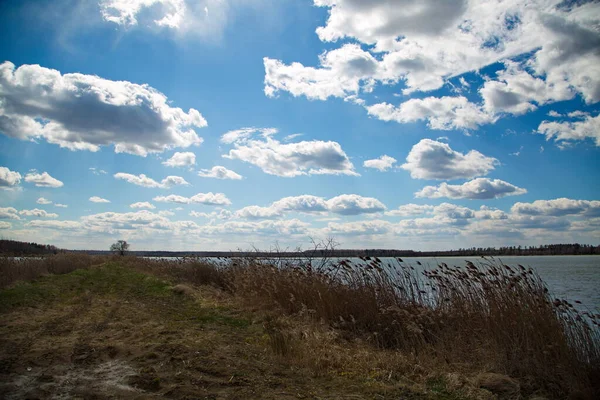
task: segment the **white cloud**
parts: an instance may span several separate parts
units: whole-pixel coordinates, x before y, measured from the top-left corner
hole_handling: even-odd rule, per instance
[[[520,202],[516,203],[512,206],[511,211],[514,214],[528,216],[545,216],[560,217],[568,215],[580,215],[591,218],[596,217],[600,217],[600,201],[577,200],[565,198],[559,198],[552,200],[537,200],[531,203],[524,203]]]
[[[396,107],[388,103],[380,103],[365,107],[370,115],[374,116],[383,121],[395,121],[401,123],[406,123],[426,120],[430,129],[445,130],[475,129],[481,125],[490,123],[495,121],[497,118],[481,109],[481,107],[471,102],[464,96],[454,97],[445,96],[440,98],[434,97],[429,97],[422,99],[410,99]]]
[[[429,205],[419,205],[410,203],[400,206],[396,209],[389,211],[385,212],[386,217],[387,216],[410,217],[424,214],[432,212],[435,206]]]
[[[147,210],[142,210],[138,211],[124,213],[108,212],[90,215],[81,218],[81,223],[86,229],[99,232],[112,232],[117,229],[124,230],[133,230],[145,227],[149,227],[157,229],[168,229],[172,228],[170,221],[164,217]]]
[[[600,10],[600,3],[593,1],[525,0],[492,1],[456,0],[441,2],[434,0],[313,0],[315,5],[326,8],[330,13],[325,25],[317,28],[316,34],[323,42],[352,41],[320,54],[318,66],[314,67],[294,62],[287,64],[280,60],[265,58],[265,93],[271,97],[284,90],[295,96],[324,100],[332,96],[352,100],[361,92],[371,92],[379,85],[400,86],[404,95],[419,91],[437,90],[455,76],[464,89],[470,84],[461,75],[495,63],[518,58],[523,64],[507,63],[507,68],[499,74],[497,80],[486,82],[480,94],[484,97],[485,109],[471,103],[446,100],[445,104],[436,103],[437,109],[430,109],[420,101],[417,105],[425,110],[405,115],[401,106],[397,108],[385,102],[368,108],[371,115],[403,123],[427,119],[433,129],[473,129],[480,125],[495,122],[499,113],[521,114],[534,109],[539,105],[573,98],[578,93],[588,105],[600,101],[600,34],[598,29]],[[433,116],[444,116],[442,121],[436,121]]]
[[[104,170],[93,167],[90,167],[89,170],[95,175],[103,175],[108,173]]]
[[[207,193],[199,193],[189,198],[182,196],[177,195],[159,196],[156,197],[152,200],[159,202],[163,202],[185,204],[193,204],[216,205],[230,205],[231,201],[227,198],[225,194],[221,193],[215,193],[209,192]]]
[[[155,206],[148,202],[137,202],[130,205],[131,208],[142,208],[155,209]]]
[[[273,208],[282,211],[294,211],[307,213],[327,211],[329,206],[326,200],[321,197],[310,195],[301,195],[297,196],[293,196],[285,197],[272,203],[271,208]]]
[[[168,176],[160,182],[155,181],[154,179],[150,178],[143,174],[137,175],[126,173],[119,172],[114,175],[114,178],[124,180],[135,185],[141,186],[149,188],[158,188],[167,189],[173,186],[178,185],[190,185],[184,178],[177,176]]]
[[[54,204],[55,207],[64,208],[68,208],[68,205],[57,203]]]
[[[479,211],[475,211],[475,216],[480,219],[487,220],[503,220],[508,218],[508,215],[503,211],[498,209],[492,208],[485,206],[481,206]]]
[[[20,173],[11,170],[5,167],[0,167],[0,188],[6,189],[13,188],[19,185],[22,177]]]
[[[110,201],[106,199],[97,196],[93,196],[89,198],[90,203],[91,202],[98,203],[110,203]]]
[[[367,213],[374,213],[386,211],[386,206],[377,199],[370,197],[364,197],[353,194],[345,194],[343,195],[337,196],[327,201],[327,209],[332,212],[343,215],[355,215]]]
[[[0,230],[9,229],[13,228],[12,227],[12,224],[8,222],[2,221],[0,221]]]
[[[201,232],[212,235],[219,234],[252,235],[266,235],[270,236],[293,235],[306,235],[310,226],[308,223],[295,219],[290,220],[270,221],[267,220],[261,221],[228,221],[218,225],[207,225],[202,228]]]
[[[427,179],[450,180],[463,178],[468,179],[478,176],[486,175],[489,171],[493,170],[498,162],[495,158],[485,156],[476,150],[472,150],[465,154],[452,150],[447,143],[440,142],[429,139],[424,139],[413,146],[406,159],[407,162],[400,167],[410,172],[412,178],[419,179]]]
[[[303,95],[310,99],[325,100],[330,97],[338,97],[345,98],[357,94],[365,85],[368,92],[372,77],[384,72],[377,72],[381,68],[376,60],[369,52],[363,51],[357,44],[346,44],[340,48],[320,55],[321,68],[306,67],[299,63],[294,63],[286,65],[280,61],[266,57],[263,59],[265,70],[265,94],[270,97],[276,96],[279,91],[286,91],[295,96]]]
[[[227,26],[243,8],[254,12],[254,9],[264,23],[268,15],[261,6],[275,7],[279,3],[261,0],[100,0],[99,4],[102,18],[107,22],[116,24],[122,29],[126,31],[136,27],[153,31],[167,31],[176,35],[198,37],[205,40],[218,40],[223,34]]]
[[[224,134],[221,140],[225,143],[233,143],[234,147],[224,158],[237,159],[255,165],[268,174],[286,177],[292,177],[300,175],[325,174],[341,174],[357,176],[353,164],[337,142],[328,141],[326,142],[317,140],[283,144],[270,136],[274,133],[266,134],[262,131],[261,138],[252,138],[252,134],[258,132],[254,130],[250,132],[236,132],[234,136],[229,132]]]
[[[427,186],[415,193],[415,197],[420,198],[437,198],[466,199],[495,199],[507,196],[520,195],[527,193],[527,190],[523,189],[504,181],[497,179],[477,178],[459,185],[450,185],[444,182],[437,186]]]
[[[275,219],[281,217],[287,212],[316,213],[320,213],[328,211],[334,213],[342,215],[350,215],[369,214],[381,212],[386,210],[386,206],[377,199],[370,197],[365,197],[354,194],[343,194],[327,200],[321,197],[310,195],[291,196],[283,198],[274,202],[267,207],[263,207],[254,205],[245,207],[235,212],[234,216],[239,218],[252,219]]]
[[[192,152],[177,152],[169,159],[161,164],[172,167],[190,167],[196,164],[196,155]]]
[[[49,213],[44,210],[39,209],[35,208],[36,209],[28,210],[23,210],[19,211],[19,215],[27,216],[30,217],[32,216],[40,218],[57,218],[59,214],[53,213]]]
[[[166,210],[163,210],[158,212],[158,215],[165,217],[167,217],[174,216],[175,214],[174,212]]]
[[[52,201],[49,200],[43,197],[41,197],[37,199],[36,203],[39,204],[45,205],[52,204]]]
[[[479,91],[484,101],[484,108],[490,113],[506,112],[519,115],[537,109],[536,105],[543,105],[547,103],[571,99],[575,94],[568,83],[563,80],[554,83],[533,76],[522,69],[518,63],[510,61],[504,61],[505,69],[497,72],[497,80],[492,80],[485,82],[483,86]]]
[[[0,219],[14,219],[18,220],[21,218],[19,218],[17,210],[15,208],[11,207],[1,208],[0,206]]]
[[[203,169],[198,172],[198,176],[208,178],[225,179],[238,180],[242,179],[242,176],[233,171],[226,168],[222,166],[215,166],[210,169]]]
[[[325,230],[332,235],[380,235],[388,233],[393,230],[393,224],[384,220],[371,220],[367,221],[360,221],[340,223],[334,222],[329,222]]]
[[[367,168],[373,168],[383,172],[391,168],[392,168],[393,164],[397,162],[395,158],[385,155],[383,155],[376,159],[372,159],[364,161],[363,166]]]
[[[547,115],[554,118],[557,118],[562,116],[563,115],[554,110],[552,110],[548,112]]]
[[[78,221],[64,220],[61,221],[57,220],[33,220],[25,224],[26,227],[48,229],[52,229],[52,230],[56,229],[61,230],[77,230],[82,228],[82,224]]]
[[[274,128],[264,128],[248,127],[235,130],[229,131],[222,135],[220,141],[225,144],[232,144],[238,142],[243,142],[248,140],[257,133],[266,138],[279,132]]]
[[[329,8],[329,17],[325,26],[317,28],[316,32],[321,40],[330,42],[348,37],[355,38],[364,43],[373,44],[391,37],[415,35],[429,37],[438,35],[457,24],[466,11],[467,2],[463,0],[453,0],[440,3],[436,0],[374,0],[366,2],[358,0],[315,0],[314,5]]]
[[[40,187],[46,187],[55,188],[62,187],[64,184],[60,180],[56,179],[51,176],[46,172],[40,173],[33,172],[28,174],[24,177],[26,182],[35,184],[35,186]]]
[[[207,122],[197,110],[191,109],[186,113],[180,108],[171,107],[166,96],[149,86],[123,81],[111,81],[96,76],[77,73],[66,74],[36,65],[23,65],[16,69],[14,64],[5,61],[0,67],[0,131],[6,135],[24,140],[40,137],[52,143],[74,150],[98,151],[101,146],[114,145],[117,153],[123,152],[144,156],[149,153],[161,152],[176,147],[187,147],[200,144],[202,140],[193,129],[206,126]]]
[[[220,209],[222,210],[215,211],[208,213],[192,211],[189,214],[190,216],[200,218],[208,218],[212,219],[216,218],[221,219],[230,219],[233,215],[230,211],[225,209]]]
[[[254,205],[251,205],[238,210],[233,215],[238,218],[249,219],[273,219],[281,217],[283,215],[283,211],[276,207],[262,207]]]
[[[547,141],[553,139],[553,140],[559,143],[559,146],[567,144],[574,141],[581,141],[587,139],[592,139],[595,143],[596,146],[600,146],[600,114],[594,117],[590,116],[586,116],[581,120],[574,121],[556,122],[543,121],[539,126],[537,130],[537,133],[545,135]]]

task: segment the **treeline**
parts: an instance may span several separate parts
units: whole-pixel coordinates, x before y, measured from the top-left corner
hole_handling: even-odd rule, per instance
[[[416,251],[410,250],[366,249],[362,250],[348,249],[341,249],[318,251],[311,250],[302,252],[307,255],[312,254],[316,256],[322,256],[326,254],[335,257],[431,257],[458,256],[522,256],[545,255],[600,255],[600,246],[574,243],[575,244],[554,244],[535,246],[506,246],[497,248],[493,247],[484,247],[461,248],[457,250]]]
[[[51,245],[47,245],[30,242],[25,242],[10,240],[0,240],[0,254],[4,255],[17,256],[35,255],[52,254],[56,254],[63,251],[55,246]]]
[[[224,257],[260,257],[264,258],[283,257],[372,257],[432,257],[455,256],[517,256],[550,255],[600,255],[600,246],[574,243],[575,244],[554,244],[535,246],[524,246],[484,247],[461,248],[457,250],[425,251],[386,249],[345,249],[307,250],[299,252],[236,251],[131,251],[127,254],[149,257],[205,257],[209,258]],[[9,240],[0,240],[0,254],[15,256],[53,254],[66,251],[51,245],[47,245]],[[87,251],[71,251],[92,254],[110,254],[110,251],[89,250]]]

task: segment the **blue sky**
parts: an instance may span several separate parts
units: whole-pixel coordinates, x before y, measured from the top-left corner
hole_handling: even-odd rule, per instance
[[[107,249],[117,238],[130,241],[134,249],[189,250],[230,250],[272,246],[309,248],[310,238],[334,237],[344,248],[446,249],[450,248],[574,242],[600,243],[600,3],[581,1],[483,1],[349,0],[184,0],[16,1],[0,2],[0,170],[0,237],[82,249]]]

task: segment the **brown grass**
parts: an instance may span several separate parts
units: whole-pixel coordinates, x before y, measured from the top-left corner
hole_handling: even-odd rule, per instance
[[[65,274],[81,268],[87,268],[93,265],[105,262],[109,258],[98,256],[91,256],[86,254],[72,253],[64,253],[53,255],[47,255],[36,257],[12,257],[0,256],[0,289],[7,287],[19,281],[31,281],[48,274]]]
[[[509,267],[494,259],[484,259],[477,265],[468,262],[463,269],[442,264],[429,271],[419,271],[399,259],[389,265],[376,258],[365,258],[357,265],[345,260],[313,267],[305,261],[274,262],[249,258],[230,260],[226,267],[200,259],[184,259],[172,260],[117,257],[120,265],[179,283],[195,286],[209,285],[233,294],[246,306],[270,313],[263,325],[271,348],[275,354],[320,373],[324,371],[368,371],[381,380],[400,375],[405,376],[455,373],[475,377],[483,373],[497,373],[518,379],[522,396],[541,394],[553,398],[565,398],[574,393],[582,393],[589,398],[600,398],[600,315],[581,311],[565,300],[552,299],[544,283],[535,271],[520,266]],[[54,256],[33,260],[2,261],[0,267],[4,272],[0,287],[47,273],[63,273],[94,264],[94,258],[70,259]]]
[[[277,307],[282,314],[311,316],[314,320],[322,321],[348,338],[359,338],[380,348],[399,350],[420,359],[431,359],[450,370],[467,366],[466,370],[498,372],[519,379],[524,393],[543,392],[562,398],[575,391],[586,392],[591,396],[598,396],[598,374],[600,370],[600,338],[597,315],[579,312],[569,302],[552,299],[540,277],[532,270],[520,266],[513,268],[488,258],[477,266],[468,262],[466,268],[452,268],[443,264],[421,276],[410,266],[399,261],[391,265],[385,265],[377,258],[367,258],[357,266],[346,260],[317,272],[305,265],[283,267],[249,261],[223,271],[231,291],[245,299],[267,308]]]

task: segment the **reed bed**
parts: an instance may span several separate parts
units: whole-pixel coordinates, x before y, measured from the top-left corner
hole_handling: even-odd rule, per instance
[[[452,366],[468,365],[468,369],[502,373],[520,380],[526,393],[541,390],[562,398],[576,391],[582,391],[600,399],[600,344],[599,315],[580,311],[567,301],[552,298],[547,287],[535,271],[522,266],[510,267],[495,259],[484,259],[476,265],[468,261],[463,269],[442,264],[431,270],[416,269],[399,259],[386,264],[379,259],[366,257],[358,264],[345,259],[315,271],[309,262],[285,266],[246,260],[223,271],[230,290],[245,299],[269,308],[275,307],[285,314],[309,316],[353,337],[364,339],[381,348],[398,350],[419,357],[436,357],[441,364]]]

